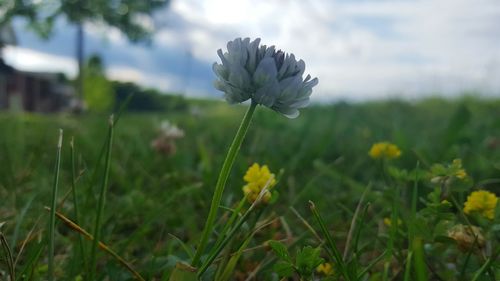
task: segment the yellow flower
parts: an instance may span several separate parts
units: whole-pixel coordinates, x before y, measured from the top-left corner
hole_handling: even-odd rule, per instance
[[[390,218],[386,217],[383,220],[384,224],[388,227],[391,227],[392,223],[392,220]],[[401,226],[403,222],[402,221],[402,220],[398,218],[397,221],[397,225],[400,226]]]
[[[485,239],[479,227],[459,224],[454,226],[450,229],[449,229],[447,233],[449,237],[456,241],[458,247],[461,251],[468,252],[474,247],[475,249],[479,248],[483,248],[485,245]]]
[[[243,187],[243,191],[249,202],[253,203],[259,196],[259,195],[264,188],[266,188],[262,198],[263,202],[268,202],[271,198],[271,192],[268,190],[276,184],[275,175],[271,173],[267,165],[261,166],[255,162],[247,171],[243,179],[248,183]]]
[[[466,178],[467,176],[467,174],[464,169],[461,169],[457,171],[455,175],[457,178],[462,180]]]
[[[381,142],[373,144],[369,152],[369,156],[375,159],[385,158],[390,159],[392,159],[400,157],[401,153],[400,149],[395,145],[391,143],[387,142]]]
[[[332,275],[334,271],[333,272],[333,267],[331,263],[324,263],[317,266],[316,271],[319,273],[326,275]]]
[[[467,173],[466,173],[465,169],[462,168],[462,164],[461,159],[454,159],[451,166],[454,167],[458,168],[457,169],[454,175],[457,178],[461,180],[465,179],[467,177]]]
[[[464,204],[464,213],[469,214],[473,212],[477,212],[481,215],[487,218],[492,220],[495,215],[495,210],[498,200],[497,196],[493,193],[483,190],[478,190],[480,191],[475,191],[470,194],[467,198],[467,200]]]

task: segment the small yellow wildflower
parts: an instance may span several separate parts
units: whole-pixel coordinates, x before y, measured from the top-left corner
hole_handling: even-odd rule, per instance
[[[454,176],[459,179],[462,180],[463,180],[467,177],[467,173],[466,173],[465,169],[462,168],[462,164],[461,159],[454,159],[452,163],[452,167],[456,167],[458,168],[456,171]]]
[[[467,198],[467,200],[464,204],[464,213],[469,214],[473,212],[477,212],[481,215],[491,220],[495,217],[495,209],[498,202],[498,198],[495,194],[488,191],[482,190],[478,190],[480,191],[475,191],[470,194]]]
[[[452,238],[456,242],[459,249],[465,252],[470,251],[473,247],[476,249],[485,247],[485,239],[479,227],[459,224],[454,226],[447,231],[448,237]]]
[[[333,267],[331,263],[324,263],[317,266],[316,271],[321,274],[328,275],[332,275],[334,271],[333,272]]]
[[[467,174],[464,169],[460,169],[460,170],[456,172],[455,176],[459,179],[463,180],[464,179],[467,177]]]
[[[391,227],[392,223],[392,222],[391,218],[385,217],[383,220],[384,224],[388,227]],[[400,226],[401,226],[403,222],[402,221],[402,220],[398,218],[397,221],[397,225]]]
[[[381,142],[373,144],[369,152],[369,156],[375,159],[379,159],[383,158],[392,159],[400,157],[401,153],[400,149],[395,145],[391,143],[387,142]]]
[[[243,179],[248,183],[243,187],[243,191],[249,202],[253,203],[259,196],[259,195],[264,188],[267,188],[262,197],[263,202],[267,203],[271,198],[271,192],[268,190],[276,184],[275,175],[271,173],[267,165],[261,166],[255,162],[247,171]]]

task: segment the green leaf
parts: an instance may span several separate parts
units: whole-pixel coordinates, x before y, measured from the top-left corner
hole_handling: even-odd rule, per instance
[[[276,255],[281,259],[289,263],[292,263],[289,253],[286,246],[282,243],[277,241],[269,241],[269,244],[273,250]]]
[[[273,271],[279,275],[281,277],[291,277],[293,274],[295,269],[293,265],[293,264],[283,261],[278,261],[273,267]]]
[[[308,276],[312,274],[316,268],[325,261],[320,256],[321,252],[321,248],[313,248],[310,246],[306,246],[300,251],[298,251],[296,258],[296,266],[301,276]]]

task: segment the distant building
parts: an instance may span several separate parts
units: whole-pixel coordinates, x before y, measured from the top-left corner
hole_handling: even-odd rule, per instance
[[[57,112],[69,108],[70,104],[75,98],[75,93],[73,87],[69,85],[61,75],[56,73],[34,72],[20,71],[6,64],[3,60],[1,54],[1,49],[6,45],[16,45],[17,41],[13,29],[8,25],[0,26],[0,110],[16,110],[34,112]]]

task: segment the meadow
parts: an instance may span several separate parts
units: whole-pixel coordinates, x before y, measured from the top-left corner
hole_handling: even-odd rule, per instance
[[[430,98],[415,102],[392,100],[352,104],[342,103],[309,106],[297,119],[288,119],[273,111],[258,107],[226,185],[213,232],[201,260],[206,262],[213,252],[208,252],[233,230],[229,238],[200,277],[205,280],[498,280],[500,276],[500,211],[496,207],[479,206],[471,212],[464,211],[464,205],[472,191],[482,190],[500,194],[500,100],[464,97],[453,100]],[[57,212],[93,234],[102,184],[107,186],[101,221],[100,240],[114,251],[115,256],[101,250],[97,252],[96,280],[196,280],[191,276],[174,279],[172,273],[178,262],[190,263],[206,220],[218,175],[226,153],[247,106],[230,106],[223,102],[192,100],[187,109],[161,113],[143,113],[125,112],[116,116],[109,163],[106,163],[109,134],[108,116],[96,114],[77,115],[0,114],[0,228],[2,241],[0,251],[0,280],[47,280],[50,259],[55,264],[53,276],[58,280],[88,280],[93,244],[59,216],[55,222],[55,233],[50,233],[50,210],[57,170],[58,191],[55,203]],[[255,163],[267,165],[276,178],[271,199],[251,209],[242,191],[245,173]],[[169,120],[184,131],[184,136],[175,140],[175,153],[163,153],[152,148],[151,143],[158,135],[162,120]],[[379,142],[391,142],[401,151],[400,156],[390,157],[368,155],[372,145]],[[55,170],[59,127],[63,130],[60,168]],[[50,237],[54,237],[54,255],[49,248]],[[140,277],[133,275],[123,261],[135,270]],[[109,166],[109,181],[103,181]]]

